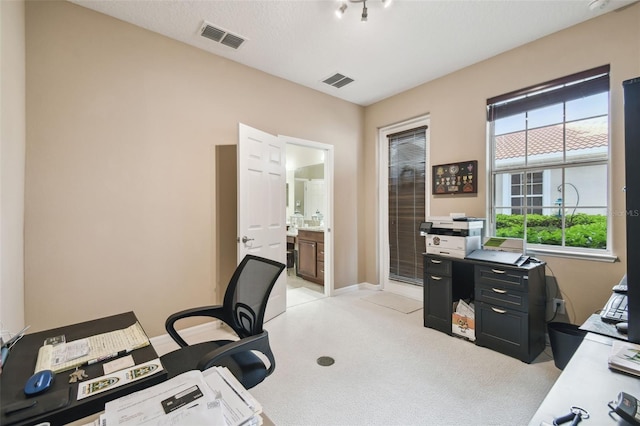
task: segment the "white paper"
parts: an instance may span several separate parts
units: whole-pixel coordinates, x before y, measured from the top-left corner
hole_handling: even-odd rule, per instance
[[[123,369],[135,366],[135,363],[133,359],[132,354],[103,364],[103,370],[105,375],[110,374],[116,371],[123,370]]]
[[[77,401],[85,398],[129,383],[149,376],[157,373],[163,370],[162,364],[159,359],[156,359],[133,367],[118,371],[83,382],[79,384],[78,388]]]
[[[124,425],[134,426],[139,425],[155,425],[159,426],[172,425],[201,425],[226,426],[223,415],[221,403],[216,394],[206,383],[200,371],[195,370],[180,375],[160,384],[109,402],[105,406],[105,417],[107,426]],[[203,397],[199,398],[172,412],[165,414],[161,401],[181,393],[195,385],[202,391]]]
[[[226,425],[239,425],[243,424],[262,411],[262,407],[225,367],[215,367],[205,370],[203,373],[205,381],[213,391],[219,394],[223,404],[223,409]]]
[[[52,370],[57,373],[68,370],[92,361],[98,360],[103,357],[112,355],[122,351],[129,351],[143,347],[150,344],[149,340],[139,323],[137,322],[129,327],[123,329],[91,336],[85,339],[80,339],[81,343],[75,347],[75,341],[53,346],[51,345],[44,345],[39,349],[35,372],[47,369]],[[85,350],[84,344],[88,345],[88,350],[82,355],[78,355]],[[71,348],[71,353],[62,352],[67,348]]]
[[[263,408],[236,379],[228,370],[222,367],[212,367],[203,373],[197,370],[187,372],[154,386],[109,402],[105,406],[105,418],[107,426],[132,426],[145,425],[166,426],[170,425],[257,426],[263,422],[259,414]],[[199,398],[185,402],[183,396],[192,394],[196,385],[203,395]],[[165,413],[163,401],[175,404],[172,411]],[[181,398],[184,405],[179,406]]]

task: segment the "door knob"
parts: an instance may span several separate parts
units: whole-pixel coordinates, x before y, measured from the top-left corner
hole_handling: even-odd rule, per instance
[[[242,242],[246,244],[248,241],[252,241],[255,239],[253,238],[248,238],[247,236],[243,236],[242,238]]]

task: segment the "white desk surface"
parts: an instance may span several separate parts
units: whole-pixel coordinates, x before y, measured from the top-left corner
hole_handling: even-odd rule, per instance
[[[582,421],[579,426],[602,426],[629,425],[614,413],[610,415],[610,410],[607,405],[611,400],[615,401],[619,392],[623,391],[635,397],[640,399],[640,378],[610,370],[607,363],[613,339],[605,336],[588,333],[576,352],[530,421],[529,426],[536,426],[553,425],[553,419],[568,413],[571,406],[578,406],[587,410],[590,414],[590,418]]]

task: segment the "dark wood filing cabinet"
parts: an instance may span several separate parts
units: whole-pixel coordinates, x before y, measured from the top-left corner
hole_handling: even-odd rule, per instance
[[[475,343],[479,345],[519,359],[530,364],[545,348],[545,311],[546,301],[544,263],[532,263],[519,267],[462,259],[451,258],[424,254],[424,326],[452,335],[453,303],[461,299],[475,301]]]

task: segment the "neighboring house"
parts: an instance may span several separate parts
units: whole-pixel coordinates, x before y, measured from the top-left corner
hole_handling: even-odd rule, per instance
[[[607,158],[609,142],[607,117],[597,117],[591,119],[570,123],[565,127],[559,124],[532,129],[527,132],[523,130],[503,134],[496,137],[496,165],[500,167],[516,167],[524,164],[526,157],[529,164],[540,163],[542,169],[538,172],[532,172],[529,177],[530,184],[526,193],[522,174],[503,174],[500,182],[496,182],[496,205],[511,206],[511,210],[503,208],[502,213],[509,214],[521,214],[522,198],[527,197],[529,201],[526,205],[538,207],[530,213],[547,215],[558,214],[562,204],[573,213],[606,214],[606,208],[602,211],[593,208],[587,209],[580,207],[601,205],[601,198],[607,194],[607,181],[600,178],[598,173],[591,173],[589,168],[583,167],[572,169],[572,176],[565,176],[564,201],[562,197],[562,169],[545,168],[545,163],[562,155],[565,141],[567,157],[576,160]]]

